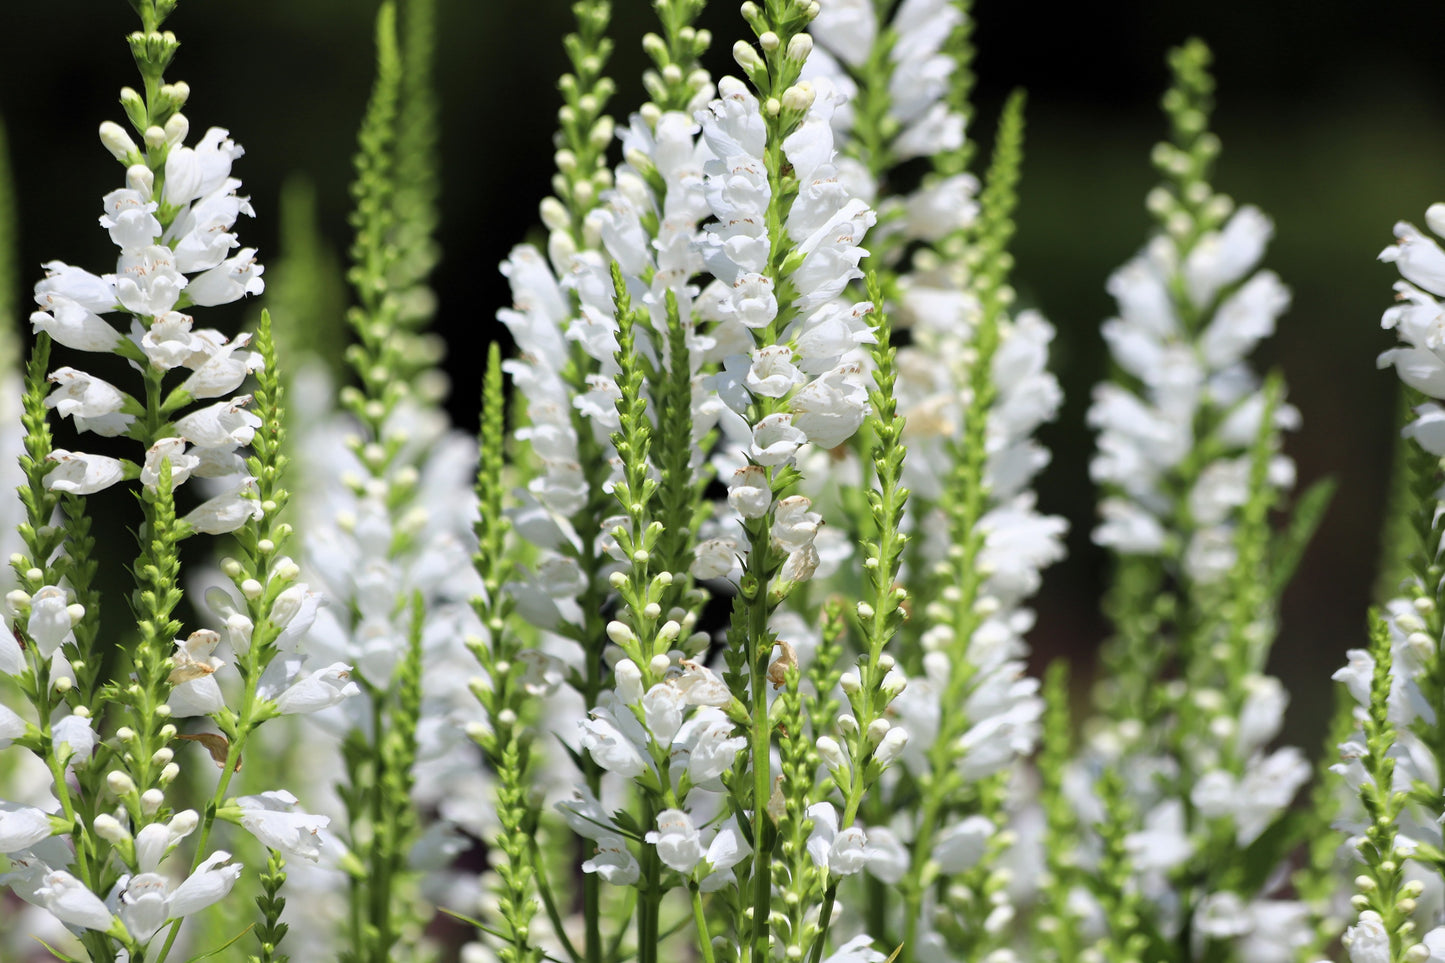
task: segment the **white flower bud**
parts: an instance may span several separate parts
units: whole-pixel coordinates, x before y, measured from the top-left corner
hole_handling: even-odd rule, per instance
[[[836,723],[839,730],[847,736],[851,736],[856,735],[859,731],[859,726],[855,717],[847,712],[839,716]]]
[[[855,694],[860,691],[861,685],[858,673],[851,670],[842,674],[839,681],[839,685],[845,693],[850,695]]]
[[[107,777],[107,785],[111,792],[118,796],[127,795],[134,792],[136,788],[133,781],[124,771],[114,770]]]
[[[181,113],[177,111],[166,123],[164,129],[164,142],[174,146],[184,141],[189,131],[189,120]],[[149,130],[146,135],[149,137]]]
[[[846,757],[840,744],[833,738],[827,735],[817,738],[816,747],[819,755],[827,766],[831,769],[846,769],[848,765]]]
[[[111,121],[104,121],[99,128],[99,133],[102,144],[118,161],[127,162],[139,155],[139,150],[136,144],[119,124]]]
[[[162,785],[167,785],[172,782],[179,774],[179,765],[173,762],[166,765],[162,770],[160,774],[159,779]]]
[[[887,767],[898,757],[908,741],[908,732],[901,727],[891,727],[879,743],[874,753],[874,758],[880,765]]]
[[[109,814],[100,814],[93,819],[92,827],[96,835],[112,843],[118,843],[125,839],[129,838],[129,834],[115,817]]]
[[[752,45],[743,40],[738,40],[733,47],[733,56],[736,63],[746,72],[762,66],[762,60]]]
[[[671,660],[669,656],[664,654],[659,654],[652,657],[649,664],[650,669],[654,675],[660,676],[667,672],[671,665]]]
[[[142,811],[148,814],[153,814],[158,811],[164,803],[164,794],[160,789],[152,788],[143,793],[140,798],[141,807]]]
[[[816,92],[812,84],[806,81],[801,81],[785,90],[782,97],[781,106],[787,110],[801,113],[807,111],[813,104],[816,96]],[[769,107],[774,102],[770,98]]]
[[[814,44],[812,36],[807,33],[798,33],[789,42],[786,55],[788,59],[798,62],[805,61],[811,53]]]
[[[621,621],[613,620],[606,625],[606,632],[610,640],[621,647],[636,643],[637,639],[631,628]]]

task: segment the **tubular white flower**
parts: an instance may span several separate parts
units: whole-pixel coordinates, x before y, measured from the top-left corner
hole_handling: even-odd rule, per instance
[[[315,862],[319,859],[322,843],[320,832],[329,825],[330,818],[294,810],[297,798],[283,789],[240,798],[235,801],[240,811],[238,823],[257,838],[263,845],[291,856],[298,856]]]
[[[228,449],[250,444],[256,428],[260,427],[261,418],[245,409],[252,399],[250,395],[244,395],[200,409],[178,420],[174,426],[178,434],[196,446]]]
[[[310,673],[294,683],[274,698],[277,708],[282,714],[307,714],[317,712],[337,704],[350,697],[360,694],[360,688],[351,678],[352,667],[344,663],[336,662],[320,670]]]
[[[7,854],[29,849],[37,843],[50,837],[53,831],[48,814],[37,808],[0,802],[0,853]]]
[[[194,872],[171,892],[168,903],[168,918],[183,918],[216,903],[228,895],[243,869],[242,864],[230,862],[231,855],[224,851],[216,851],[199,865]]]
[[[646,833],[645,841],[655,846],[660,860],[668,867],[685,875],[690,875],[704,857],[704,853],[697,825],[688,813],[677,809],[667,809],[657,815],[657,830]]]
[[[48,459],[57,463],[57,467],[45,476],[45,484],[48,489],[80,495],[92,494],[113,485],[124,477],[125,469],[122,462],[108,456],[86,454],[57,448],[48,455]]]
[[[64,923],[84,928],[105,931],[113,926],[112,914],[103,901],[72,875],[63,871],[53,871],[45,875],[42,886],[36,892],[41,905]]]
[[[806,816],[814,824],[805,846],[816,866],[831,877],[839,877],[855,874],[865,867],[867,860],[866,848],[867,836],[861,828],[855,826],[839,831],[837,810],[829,803],[817,803],[807,807]]]
[[[249,520],[261,517],[264,508],[254,494],[255,480],[247,476],[239,479],[225,491],[207,500],[185,515],[183,519],[198,530],[211,534],[223,534],[237,530]]]

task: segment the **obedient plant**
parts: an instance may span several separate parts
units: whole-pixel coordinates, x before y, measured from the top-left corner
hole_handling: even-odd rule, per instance
[[[186,84],[165,78],[180,43],[164,28],[177,0],[131,0],[142,22],[128,42],[142,79],[99,138],[123,169],[99,219],[116,248],[114,270],[47,262],[25,353],[0,344],[0,439],[19,486],[0,511],[14,530],[0,657],[0,829],[6,958],[311,960],[736,961],[1159,960],[1264,962],[1445,960],[1441,585],[1445,250],[1406,223],[1384,255],[1404,276],[1384,321],[1405,343],[1380,355],[1408,387],[1388,598],[1337,676],[1346,698],[1316,787],[1303,751],[1275,746],[1289,694],[1266,670],[1281,596],[1329,495],[1318,483],[1282,512],[1295,476],[1282,434],[1301,425],[1278,373],[1261,376],[1249,360],[1290,302],[1282,281],[1260,265],[1272,222],[1213,190],[1208,51],[1196,40],[1173,52],[1152,237],[1107,283],[1119,313],[1102,326],[1111,361],[1089,405],[1100,516],[1092,538],[1111,555],[1107,641],[1092,710],[1077,726],[1065,666],[1030,671],[1031,608],[1068,529],[1033,492],[1051,455],[1034,436],[1064,402],[1048,359],[1055,328],[1015,295],[1011,245],[1024,150],[1024,95],[1004,103],[986,162],[974,171],[973,18],[965,0],[748,0],[725,44],[699,26],[706,0],[653,0],[642,103],[613,116],[611,4],[577,0],[557,121],[552,188],[502,267],[512,304],[493,306],[476,442],[449,423],[429,275],[440,253],[434,0],[382,2],[375,11],[377,75],[359,132],[346,312],[304,186],[288,189],[279,278],[252,329],[223,334],[207,309],[264,293],[255,249],[242,246],[241,147],[220,126],[192,136]],[[91,526],[98,513],[123,515],[137,542],[126,607],[99,595],[110,563]],[[12,245],[0,237],[0,311],[13,301]],[[9,195],[0,189],[0,231],[14,231]],[[1425,216],[1445,236],[1445,206]]]

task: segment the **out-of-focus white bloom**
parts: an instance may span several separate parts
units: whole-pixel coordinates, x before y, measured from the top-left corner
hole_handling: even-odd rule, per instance
[[[626,846],[625,840],[619,836],[607,834],[596,838],[596,851],[593,857],[583,862],[581,867],[584,872],[597,874],[609,883],[620,886],[629,886],[635,884],[640,877],[640,866]]]
[[[1386,930],[1382,917],[1376,912],[1368,909],[1361,912],[1358,922],[1347,929],[1340,940],[1348,951],[1351,963],[1389,963],[1392,957],[1391,934]]]
[[[52,726],[51,735],[54,752],[58,758],[69,754],[68,767],[85,764],[89,760],[96,741],[93,718],[72,713],[59,720]]]
[[[37,808],[0,802],[0,853],[7,854],[29,849],[37,843],[51,836],[53,832],[48,814]]]
[[[832,954],[825,959],[823,963],[885,963],[887,956],[883,953],[873,949],[873,940],[864,934],[854,937]]]
[[[824,802],[810,805],[805,814],[814,826],[805,845],[815,865],[831,876],[841,877],[857,873],[867,864],[866,835],[861,828],[854,826],[839,831],[838,813],[832,804]]]
[[[330,818],[295,810],[296,797],[283,789],[239,798],[235,801],[240,810],[238,821],[242,827],[253,834],[263,845],[291,856],[299,856],[314,862],[319,859],[322,842],[319,834],[330,824]]]

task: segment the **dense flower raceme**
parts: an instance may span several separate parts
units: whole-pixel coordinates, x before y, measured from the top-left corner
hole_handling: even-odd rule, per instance
[[[1245,959],[1270,959],[1311,944],[1316,921],[1302,901],[1278,898],[1269,885],[1244,892],[1224,869],[1283,817],[1312,770],[1297,747],[1267,748],[1280,730],[1289,694],[1262,670],[1274,630],[1272,600],[1225,588],[1228,579],[1240,580],[1240,530],[1247,506],[1293,485],[1294,464],[1278,450],[1273,433],[1298,426],[1299,412],[1268,393],[1246,360],[1289,304],[1289,294],[1274,272],[1257,269],[1273,226],[1260,210],[1246,206],[1230,213],[1230,199],[1212,193],[1202,176],[1218,145],[1188,120],[1207,108],[1206,54],[1197,43],[1175,53],[1176,86],[1164,103],[1184,140],[1155,149],[1173,191],[1160,188],[1148,201],[1166,228],[1107,282],[1120,314],[1103,325],[1103,335],[1121,376],[1096,386],[1088,422],[1100,432],[1090,474],[1104,490],[1094,542],[1112,549],[1120,559],[1154,558],[1159,587],[1187,614],[1176,616],[1182,679],[1163,691],[1171,714],[1157,728],[1180,731],[1163,739],[1123,716],[1100,728],[1064,785],[1066,797],[1094,823],[1106,818],[1086,773],[1107,767],[1119,773],[1140,825],[1127,837],[1127,847],[1159,925],[1172,934],[1189,930],[1197,939],[1229,942]],[[1186,895],[1194,915],[1184,919],[1170,874],[1201,865],[1197,889]],[[1262,426],[1269,440],[1261,492],[1252,481]],[[1235,626],[1212,610],[1230,591],[1240,594]],[[1272,403],[1273,425],[1261,424]],[[1140,598],[1141,615],[1155,603]]]
[[[1265,400],[1245,358],[1258,342],[1273,332],[1276,320],[1289,304],[1289,294],[1273,271],[1254,271],[1273,228],[1256,208],[1243,207],[1217,232],[1209,232],[1182,258],[1173,240],[1162,234],[1109,280],[1121,314],[1104,325],[1104,336],[1120,369],[1142,386],[1137,392],[1112,381],[1097,386],[1088,421],[1101,432],[1090,474],[1115,492],[1101,503],[1102,522],[1095,531],[1095,541],[1126,555],[1165,555],[1182,550],[1186,575],[1198,583],[1216,582],[1232,565],[1231,518],[1248,496],[1248,449],[1257,434]],[[1199,469],[1186,499],[1196,528],[1187,545],[1171,546],[1172,513],[1182,509],[1166,495],[1166,484],[1192,450],[1207,440],[1218,443],[1223,453]],[[1191,331],[1172,299],[1171,286],[1177,280],[1205,322]],[[1270,482],[1282,488],[1293,484],[1293,463],[1280,454],[1270,463]],[[1300,418],[1294,408],[1281,404],[1274,413],[1279,428],[1297,427]],[[1217,424],[1210,440],[1194,436],[1203,412]]]
[[[225,304],[264,288],[254,249],[241,248],[232,228],[239,214],[254,214],[247,199],[237,194],[241,182],[230,176],[232,162],[244,153],[221,128],[211,128],[194,148],[183,144],[188,127],[179,113],[167,128],[164,188],[157,191],[153,171],[138,161],[128,166],[125,186],[105,195],[101,223],[119,250],[114,273],[98,275],[56,260],[46,264],[47,278],[36,286],[32,325],[71,349],[119,354],[158,371],[189,370],[177,389],[179,403],[225,399],[183,417],[157,438],[140,438],[135,417],[146,410],[141,402],[120,388],[69,366],[56,369],[49,378],[56,386],[46,403],[62,417],[71,417],[79,431],[135,437],[151,447],[139,462],[59,449],[51,456],[58,466],[47,475],[47,485],[55,490],[87,495],[136,475],[153,487],[160,458],[170,459],[173,486],[193,476],[217,479],[218,492],[186,517],[198,529],[216,534],[236,529],[257,511],[237,448],[248,443],[257,421],[245,409],[248,396],[231,396],[261,363],[259,355],[246,349],[249,334],[229,339],[213,329],[197,329],[185,308]],[[109,125],[101,133],[119,157],[139,161],[140,153],[117,125]],[[119,330],[103,316],[120,312],[130,316],[129,330]]]
[[[1384,312],[1381,326],[1395,331],[1402,344],[1379,355],[1379,367],[1394,366],[1399,377],[1409,387],[1433,399],[1445,401],[1445,327],[1441,323],[1442,309],[1438,298],[1445,297],[1445,252],[1437,241],[1406,221],[1395,225],[1397,241],[1382,252],[1379,259],[1396,264],[1402,279],[1394,284],[1399,304]],[[1405,434],[1434,455],[1445,455],[1445,408],[1431,400],[1416,409],[1416,418],[1405,428]],[[1435,234],[1445,236],[1445,204],[1436,203],[1426,211],[1426,223]]]

